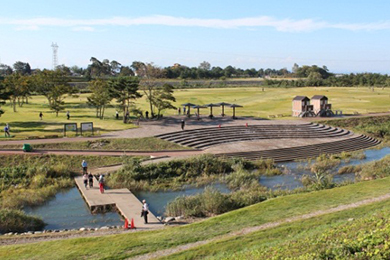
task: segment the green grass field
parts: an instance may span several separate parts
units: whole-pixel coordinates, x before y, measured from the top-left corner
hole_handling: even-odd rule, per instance
[[[273,199],[196,223],[180,227],[167,228],[160,230],[99,237],[71,239],[31,244],[6,246],[0,247],[0,259],[83,259],[87,258],[102,259],[123,259],[138,255],[174,247],[185,244],[209,239],[248,227],[254,226],[316,211],[328,209],[333,207],[383,195],[389,193],[390,178],[385,178],[355,184],[332,189],[280,197]],[[251,243],[243,243],[239,236],[234,239],[229,239],[229,250],[233,250],[236,246],[238,250],[243,250],[248,246],[261,246],[269,244],[270,235],[278,237],[277,243],[282,243],[292,239],[290,235],[292,229],[300,237],[310,233],[310,227],[322,224],[317,230],[331,226],[335,223],[348,219],[365,215],[368,208],[372,212],[378,208],[382,209],[384,204],[389,209],[388,203],[383,202],[362,207],[343,213],[335,213],[305,221],[298,221],[283,225],[275,229],[249,234],[245,241],[249,240]],[[217,254],[222,247],[214,243],[212,247],[198,247],[199,252],[195,254],[192,250],[178,257],[182,259],[202,258],[203,256]],[[10,239],[5,236],[0,239]]]
[[[373,91],[367,88],[331,88],[327,87],[293,88],[264,88],[264,92],[259,88],[226,88],[180,89],[175,91],[176,106],[189,102],[197,104],[203,104],[223,102],[240,104],[245,107],[236,109],[237,116],[250,116],[266,118],[270,115],[282,115],[290,119],[292,98],[297,95],[305,95],[309,97],[321,94],[328,96],[334,110],[342,110],[344,114],[382,112],[389,112],[390,88],[382,89],[378,88]],[[107,108],[104,120],[96,119],[95,114],[95,109],[87,106],[86,101],[87,94],[82,94],[78,98],[70,97],[65,98],[66,110],[57,116],[49,110],[46,99],[42,96],[35,96],[26,104],[22,107],[17,107],[17,112],[14,113],[8,104],[2,107],[6,113],[0,117],[0,128],[3,129],[5,123],[10,123],[11,132],[17,139],[26,138],[27,136],[62,135],[64,123],[93,122],[96,129],[96,134],[136,127],[132,124],[124,124],[119,120],[115,120],[115,101],[111,102],[111,107]],[[137,101],[137,106],[145,111],[149,108],[144,97]],[[163,111],[164,116],[177,114],[175,110]],[[214,115],[220,115],[221,108],[214,108]],[[228,115],[232,114],[231,108],[226,107],[224,112]],[[209,109],[201,109],[200,114],[208,115]],[[70,111],[71,119],[67,121],[65,111]],[[39,121],[39,112],[43,112],[43,120]]]

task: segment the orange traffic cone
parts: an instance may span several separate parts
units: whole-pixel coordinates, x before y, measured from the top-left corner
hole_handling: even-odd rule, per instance
[[[218,128],[221,128],[221,124],[220,125],[219,123]]]
[[[248,123],[246,123],[246,127],[248,127]]]
[[[124,229],[128,229],[129,227],[129,223],[127,217],[125,220]]]
[[[134,220],[132,217],[131,222],[130,229],[136,229],[135,225],[134,224]]]

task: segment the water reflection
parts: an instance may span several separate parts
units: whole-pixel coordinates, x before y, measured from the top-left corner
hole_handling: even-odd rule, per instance
[[[35,207],[28,207],[23,210],[30,215],[35,215],[41,217],[44,222],[48,224],[44,229],[68,229],[85,227],[92,228],[105,226],[122,225],[123,223],[119,214],[115,212],[108,212],[104,214],[91,214],[89,208],[82,198],[80,193],[76,187],[69,190],[57,193],[54,198],[43,205]]]
[[[264,186],[274,190],[277,189],[287,189],[291,190],[303,186],[300,180],[303,175],[311,174],[310,170],[305,169],[308,163],[302,162],[290,162],[284,163],[277,164],[285,170],[286,174],[277,176],[262,176],[260,179],[260,183]],[[345,181],[354,181],[355,177],[355,173],[349,173],[340,175],[336,174],[340,168],[350,165],[357,165],[379,160],[383,158],[390,153],[390,147],[385,147],[381,149],[372,149],[364,151],[365,156],[366,158],[361,160],[357,159],[352,159],[347,162],[343,162],[339,165],[331,170],[331,172],[334,176],[333,180],[337,183]]]

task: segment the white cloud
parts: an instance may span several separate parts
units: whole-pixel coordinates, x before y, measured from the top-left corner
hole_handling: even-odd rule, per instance
[[[88,26],[80,26],[78,27],[73,27],[72,30],[75,31],[83,31],[92,32],[96,31],[95,28]]]
[[[36,31],[40,29],[39,26],[35,25],[24,25],[16,27],[16,30],[19,31]]]
[[[390,30],[390,21],[385,21],[370,23],[331,23],[324,21],[309,19],[279,19],[267,16],[252,17],[233,19],[210,19],[190,18],[156,15],[135,18],[123,17],[116,17],[104,19],[67,19],[46,17],[26,19],[0,19],[0,25],[15,25],[23,29],[38,29],[42,26],[73,27],[73,30],[86,31],[94,31],[93,26],[125,26],[148,25],[176,26],[185,27],[195,27],[218,28],[228,29],[243,28],[271,27],[279,31],[286,32],[306,32],[319,30],[329,28],[353,31],[360,31]]]

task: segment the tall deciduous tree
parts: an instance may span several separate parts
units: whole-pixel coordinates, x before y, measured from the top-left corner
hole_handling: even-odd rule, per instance
[[[207,71],[211,69],[211,64],[209,62],[205,61],[204,61],[201,63],[200,64],[198,68],[202,70],[207,70]]]
[[[1,115],[5,113],[3,109],[2,110],[1,105],[5,104],[5,100],[8,100],[10,95],[10,94],[11,93],[7,92],[6,87],[4,84],[3,80],[0,76],[0,101],[1,99],[0,104],[0,118],[1,116]]]
[[[49,105],[50,109],[54,111],[55,112],[57,117],[59,112],[65,109],[64,107],[65,101],[64,103],[65,96],[66,94],[70,95],[73,91],[73,88],[67,84],[61,84],[53,86],[50,92],[51,98],[51,102]]]
[[[111,97],[115,98],[120,105],[123,112],[123,122],[126,123],[126,113],[129,112],[129,108],[132,101],[143,96],[138,92],[139,86],[139,78],[135,77],[121,77],[110,80],[108,84],[109,84],[110,93]]]
[[[153,102],[157,110],[157,115],[159,119],[162,111],[166,109],[176,109],[176,107],[170,102],[175,102],[176,100],[174,96],[173,95],[173,86],[169,84],[165,84],[160,88],[158,88],[155,92],[153,99]]]
[[[23,88],[24,90],[26,83],[27,85],[27,78],[24,76],[18,73],[14,73],[6,77],[3,83],[5,87],[5,91],[9,94],[9,97],[8,97],[11,102],[13,109],[14,112],[16,112],[16,104],[19,98],[20,99],[23,95]]]
[[[88,98],[87,96],[88,104],[89,104],[95,107],[96,107],[96,117],[103,119],[106,105],[109,104],[112,99],[112,97],[110,94],[109,85],[107,81],[102,79],[98,79],[91,81],[89,84],[89,88],[92,93]]]
[[[150,110],[151,117],[155,117],[154,108],[155,92],[157,88],[158,84],[157,80],[164,77],[164,72],[161,68],[156,66],[152,63],[145,63],[147,64],[137,62],[137,63],[135,67],[139,68],[137,70],[137,76],[141,78],[141,88],[143,92],[146,97],[146,100],[149,102]],[[134,65],[134,61],[133,63],[132,67]]]
[[[18,62],[15,62],[13,66],[15,71],[15,72],[19,73],[23,75],[27,74],[31,74],[31,68],[29,64],[30,63],[25,63],[20,61],[16,61]]]
[[[54,105],[51,103],[59,101],[53,101],[58,95],[58,93],[70,94],[74,93],[75,89],[68,85],[69,80],[63,72],[59,70],[53,71],[49,70],[45,70],[34,76],[34,83],[36,91],[40,94],[44,95],[48,99],[49,106]],[[55,86],[61,86],[60,90],[59,88],[55,89]],[[65,92],[68,91],[68,93]]]
[[[0,62],[0,76],[2,76],[11,75],[13,71],[11,67],[5,64],[1,64]]]

